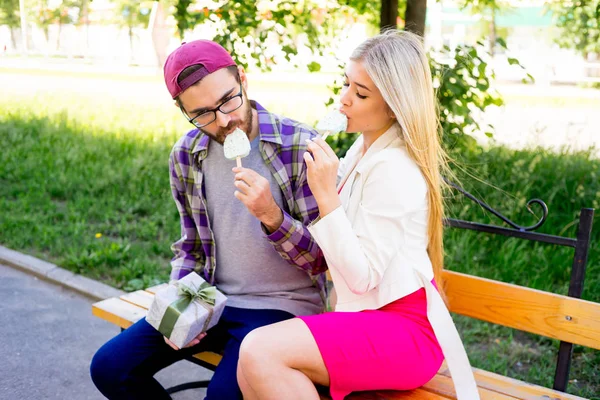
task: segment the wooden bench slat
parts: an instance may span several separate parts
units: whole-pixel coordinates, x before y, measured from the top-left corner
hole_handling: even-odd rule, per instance
[[[450,310],[459,314],[552,338],[593,348],[600,349],[600,304],[505,283],[468,275],[451,271],[444,271],[444,281]]]
[[[414,389],[416,390],[399,392],[400,391],[382,391],[360,392],[355,392],[345,398],[347,400],[447,400],[450,398],[442,395],[430,392],[424,389]],[[330,400],[332,398],[323,396],[322,399]]]
[[[444,396],[450,399],[456,399],[456,394],[453,382],[451,377],[439,374],[438,374],[429,382],[423,386],[424,389],[430,392]],[[481,400],[514,400],[520,398],[512,396],[501,391],[491,390],[481,387],[478,383],[478,389]]]
[[[418,400],[427,399],[434,399],[455,400],[456,396],[451,378],[441,375],[437,375],[432,380],[421,388],[409,391],[391,391],[359,392],[354,393],[347,399],[360,400],[383,399],[390,400],[399,400],[414,399]],[[481,400],[517,400],[518,398],[482,388],[478,388]]]
[[[581,397],[557,391],[547,388],[522,381],[494,373],[476,368],[473,368],[474,375],[477,382],[478,387],[487,389],[515,397],[519,399],[528,400],[550,399],[555,400],[587,400]],[[450,377],[450,374],[445,364],[438,374]]]
[[[196,358],[212,365],[216,367],[222,359],[222,355],[221,355],[217,353],[206,351],[207,352],[198,353],[194,355],[194,358]]]
[[[162,289],[167,286],[168,286],[168,283],[161,283],[163,284],[156,285],[145,289],[145,291],[150,292],[148,293],[154,294],[158,291]]]
[[[148,311],[139,307],[115,297],[116,298],[111,298],[92,304],[92,311],[93,315],[106,320],[122,328],[127,328],[145,316]]]
[[[139,290],[137,291],[128,293],[119,297],[122,299],[122,300],[137,306],[145,309],[149,309],[152,302],[154,298],[154,295],[147,291],[143,290]]]

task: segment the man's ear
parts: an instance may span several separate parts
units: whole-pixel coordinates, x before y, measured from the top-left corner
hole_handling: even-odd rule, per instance
[[[238,73],[240,77],[240,80],[245,91],[246,89],[247,91],[248,85],[247,76],[246,76],[244,67],[240,65],[238,67]]]

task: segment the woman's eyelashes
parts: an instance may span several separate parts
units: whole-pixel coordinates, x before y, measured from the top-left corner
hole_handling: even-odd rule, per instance
[[[359,99],[366,99],[367,97],[368,96],[364,96],[360,94],[359,93],[357,90],[356,95]],[[343,84],[344,87],[349,87],[349,83],[345,82]]]

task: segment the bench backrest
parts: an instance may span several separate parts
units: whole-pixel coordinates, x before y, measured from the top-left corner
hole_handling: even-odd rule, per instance
[[[444,286],[450,310],[455,313],[528,332],[560,340],[560,344],[554,383],[554,390],[566,391],[574,343],[600,350],[600,304],[580,299],[582,293],[591,235],[594,210],[589,208],[582,208],[579,219],[578,233],[576,239],[532,232],[544,223],[549,210],[543,201],[536,199],[527,202],[528,209],[532,202],[541,205],[544,215],[535,225],[528,227],[519,226],[456,185],[449,184],[465,196],[513,227],[508,228],[453,219],[447,219],[444,224],[453,228],[466,229],[527,240],[575,248],[574,252],[568,296],[551,293],[446,270],[444,274]]]
[[[452,312],[485,321],[552,338],[597,349],[600,349],[600,304],[579,299],[483,278],[450,271],[444,271],[444,281],[449,308]]]

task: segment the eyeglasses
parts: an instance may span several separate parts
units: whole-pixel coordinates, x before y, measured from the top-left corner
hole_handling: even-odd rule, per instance
[[[215,108],[204,112],[200,114],[193,118],[189,117],[182,106],[180,104],[180,108],[183,114],[188,120],[191,123],[198,128],[202,128],[210,124],[216,120],[216,112],[219,111],[224,114],[228,114],[238,109],[242,106],[243,102],[243,94],[242,85],[240,82],[240,89],[239,93],[228,99]]]

